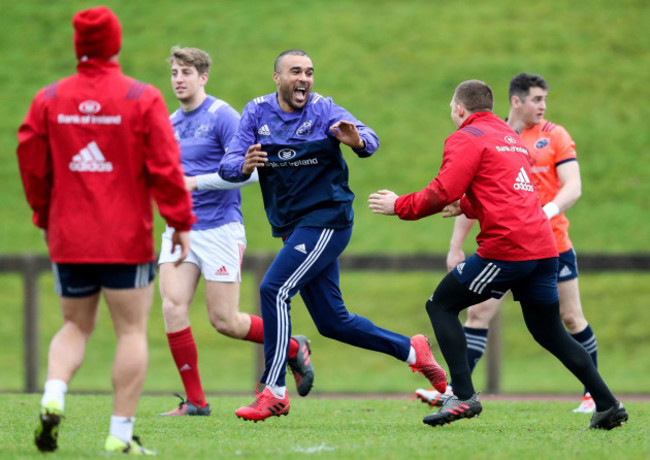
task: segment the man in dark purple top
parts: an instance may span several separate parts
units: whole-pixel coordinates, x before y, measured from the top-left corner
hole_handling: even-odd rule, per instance
[[[264,325],[266,367],[261,380],[267,386],[251,405],[240,408],[234,413],[243,419],[256,421],[289,413],[289,401],[285,385],[286,352],[291,334],[290,298],[299,292],[320,333],[324,336],[367,349],[382,352],[409,363],[413,370],[423,373],[434,387],[445,389],[446,373],[433,359],[426,336],[418,335],[412,338],[377,327],[366,318],[349,313],[344,305],[339,287],[338,257],[349,243],[353,222],[352,204],[354,196],[348,185],[348,168],[340,148],[341,143],[351,147],[359,157],[368,157],[377,150],[379,142],[375,132],[330,99],[311,92],[314,69],[310,58],[301,50],[291,50],[281,53],[275,63],[273,78],[278,92],[256,98],[245,107],[239,126],[217,171],[228,181],[243,181],[257,169],[266,213],[274,236],[283,238],[284,244],[259,287]]]
[[[189,319],[189,310],[201,277],[205,279],[205,302],[211,324],[220,333],[230,337],[263,344],[264,340],[262,317],[239,311],[241,267],[246,241],[240,204],[241,200],[240,187],[258,179],[254,174],[246,182],[225,182],[215,171],[239,123],[239,114],[224,101],[205,93],[211,61],[209,55],[201,49],[173,47],[170,58],[172,87],[181,107],[170,116],[176,138],[181,148],[181,160],[185,173],[186,187],[192,191],[193,208],[198,220],[191,229],[191,249],[183,264],[174,264],[178,256],[172,249],[169,228],[163,235],[160,256],[160,287],[165,325],[169,346],[187,396],[174,410],[161,414],[171,416],[208,416],[211,410],[205,399],[198,367],[198,354]],[[295,336],[289,342],[288,361],[297,383],[299,395],[304,396],[311,390],[314,377],[308,341],[304,336]]]

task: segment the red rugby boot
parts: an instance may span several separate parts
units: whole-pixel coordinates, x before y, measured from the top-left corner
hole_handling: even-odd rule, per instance
[[[441,393],[445,393],[447,385],[447,376],[445,371],[436,361],[431,352],[428,338],[421,334],[411,337],[411,346],[415,349],[416,357],[416,362],[409,365],[413,372],[418,372],[425,376],[436,390]]]
[[[257,396],[254,402],[247,406],[241,407],[234,412],[236,416],[247,421],[251,420],[255,422],[264,420],[269,417],[273,416],[288,415],[290,406],[288,396],[288,392],[285,393],[284,399],[277,399],[267,387],[261,393],[256,390]]]

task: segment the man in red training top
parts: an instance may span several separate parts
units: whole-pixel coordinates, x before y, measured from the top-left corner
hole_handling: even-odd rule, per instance
[[[509,288],[520,303],[526,325],[536,341],[558,358],[586,387],[595,401],[597,412],[593,415],[589,428],[613,429],[629,418],[622,404],[616,400],[598,372],[586,350],[567,333],[560,318],[557,285],[558,252],[550,225],[530,179],[531,173],[527,150],[515,131],[493,114],[493,95],[489,85],[477,80],[462,82],[457,88],[451,102],[451,117],[458,129],[447,138],[443,154],[443,162],[438,176],[423,190],[399,197],[391,191],[381,190],[369,196],[369,206],[373,213],[398,216],[405,220],[415,220],[446,210],[446,216],[462,214],[479,221],[481,230],[477,237],[478,250],[444,277],[426,304],[427,311],[454,384],[454,395],[447,400],[439,411],[424,418],[423,422],[434,427],[480,414],[482,407],[474,388],[467,360],[465,335],[458,317],[461,310],[492,297],[502,297]]]
[[[52,262],[56,291],[60,298],[63,325],[50,343],[47,377],[35,442],[40,451],[54,451],[57,447],[59,426],[64,410],[64,397],[69,383],[82,363],[87,342],[97,322],[99,299],[103,295],[111,315],[117,340],[112,376],[114,391],[113,415],[105,445],[105,451],[152,455],[133,435],[134,416],[146,373],[148,354],[146,331],[148,315],[153,299],[154,260],[152,200],[173,230],[172,245],[181,247],[180,263],[189,251],[189,231],[194,221],[190,195],[185,188],[178,144],[175,140],[164,99],[156,88],[122,74],[118,59],[122,37],[119,19],[105,6],[78,12],[73,18],[75,51],[78,59],[77,72],[42,89],[37,93],[18,133],[18,161],[27,200],[33,211],[33,223],[43,230]]]
[[[570,335],[587,350],[597,368],[597,342],[594,332],[584,316],[579,293],[577,257],[568,233],[569,221],[565,214],[581,196],[581,180],[575,144],[565,128],[544,119],[547,104],[548,84],[542,76],[528,73],[519,73],[511,79],[509,87],[510,109],[506,123],[519,134],[528,151],[532,174],[530,178],[551,225],[559,252],[558,285],[561,318]],[[498,311],[505,296],[499,299],[491,298],[468,309],[464,329],[468,346],[468,362],[471,373],[486,349],[489,324]],[[465,259],[463,245],[475,221],[459,214],[455,220],[447,258],[447,269],[451,271]],[[435,390],[417,389],[416,396],[431,405],[442,405],[445,399],[453,394],[451,381],[444,394]],[[585,388],[580,405],[572,412],[581,413],[593,413],[596,409],[592,398]]]

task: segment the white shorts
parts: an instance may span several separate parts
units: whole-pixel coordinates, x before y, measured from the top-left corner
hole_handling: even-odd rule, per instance
[[[191,242],[190,251],[184,262],[193,263],[199,267],[204,278],[209,281],[226,282],[241,282],[241,266],[246,245],[246,239],[244,227],[240,222],[233,222],[213,229],[203,230],[194,230],[190,231]],[[181,254],[178,246],[175,252],[171,253],[173,228],[167,227],[162,236],[161,249],[158,264],[175,262]]]

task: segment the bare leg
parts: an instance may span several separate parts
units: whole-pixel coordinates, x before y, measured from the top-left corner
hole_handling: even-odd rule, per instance
[[[60,303],[63,319],[63,326],[53,338],[50,344],[48,356],[47,380],[57,379],[69,383],[83,362],[87,342],[95,327],[97,320],[99,293],[88,297],[78,298],[60,297]]]
[[[190,326],[189,316],[189,311],[200,277],[200,270],[194,263],[183,263],[176,267],[171,263],[164,263],[160,265],[159,286],[162,299],[162,308],[165,324],[165,329],[167,333],[180,331]]]
[[[582,331],[587,327],[588,323],[584,316],[581,304],[579,292],[578,279],[575,278],[567,281],[558,282],[558,289],[560,300],[560,315],[565,326],[571,334],[576,334]]]
[[[485,301],[467,308],[467,319],[464,326],[477,329],[488,329],[491,319],[495,316],[499,309],[505,296],[500,299],[491,298]]]
[[[240,282],[226,282],[206,281],[205,286],[206,305],[211,323],[218,332],[229,337],[240,339],[245,338],[249,331],[251,326],[251,320],[249,315],[239,311],[240,289]]]
[[[148,348],[146,332],[148,316],[153,300],[153,282],[148,285],[142,288],[126,289],[104,289],[104,294],[112,318],[117,341],[117,345],[113,368],[112,378],[114,390],[114,408],[113,412],[114,416],[134,417],[145,377],[148,363]]]

